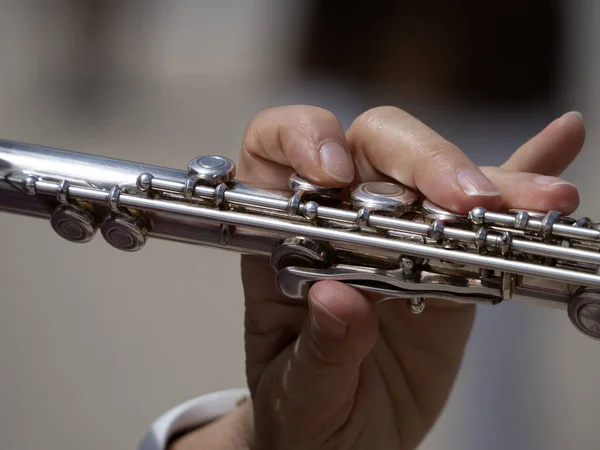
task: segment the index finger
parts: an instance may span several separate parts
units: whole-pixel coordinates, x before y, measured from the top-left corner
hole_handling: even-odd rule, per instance
[[[493,211],[501,206],[501,196],[499,190],[461,150],[411,115],[397,108],[391,107],[379,107],[368,111],[357,118],[348,130],[347,137],[351,149],[355,155],[358,181],[381,179],[383,175],[419,191],[432,202],[459,213],[465,213],[475,207],[480,206]]]
[[[277,107],[264,110],[254,117],[247,128],[244,138],[238,168],[238,178],[243,181],[260,186],[287,189],[289,176],[295,171],[304,178],[318,185],[335,188],[347,186],[354,179],[354,164],[348,146],[342,125],[334,114],[324,109],[312,106],[299,105]]]

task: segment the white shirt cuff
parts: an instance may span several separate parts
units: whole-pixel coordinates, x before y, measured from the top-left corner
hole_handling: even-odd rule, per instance
[[[223,416],[235,408],[238,401],[242,398],[250,396],[248,389],[231,389],[207,394],[188,401],[173,408],[165,413],[155,421],[141,443],[139,450],[166,450],[167,446],[175,435],[196,429]]]

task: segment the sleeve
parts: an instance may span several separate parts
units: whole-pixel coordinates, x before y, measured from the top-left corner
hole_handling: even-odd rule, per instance
[[[179,405],[166,412],[153,423],[139,446],[139,450],[166,450],[172,439],[209,423],[223,416],[236,407],[237,403],[250,395],[248,389],[231,389],[207,394],[193,399]]]

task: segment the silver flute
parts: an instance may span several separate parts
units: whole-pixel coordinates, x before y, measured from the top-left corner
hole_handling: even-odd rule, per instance
[[[319,280],[335,280],[376,295],[377,300],[403,299],[414,314],[424,313],[425,298],[489,305],[513,301],[566,310],[573,325],[587,336],[600,340],[600,225],[587,218],[564,217],[557,211],[511,210],[503,214],[477,207],[464,216],[441,208],[405,186],[388,182],[365,182],[349,190],[318,186],[293,173],[289,180],[289,190],[275,190],[246,184],[237,179],[235,162],[217,155],[195,157],[184,171],[17,142],[2,140],[0,144],[0,207],[2,211],[48,219],[57,235],[74,243],[89,243],[99,229],[105,241],[115,248],[128,252],[140,250],[151,237],[269,257],[278,291],[290,301],[304,302],[311,286]]]

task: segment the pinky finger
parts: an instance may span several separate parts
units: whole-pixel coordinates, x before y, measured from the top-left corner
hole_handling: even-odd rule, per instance
[[[555,120],[539,133],[524,144],[503,164],[502,168],[516,172],[530,172],[556,176],[560,175],[573,161],[582,149],[585,138],[585,129],[580,114],[576,112],[570,112]]]

